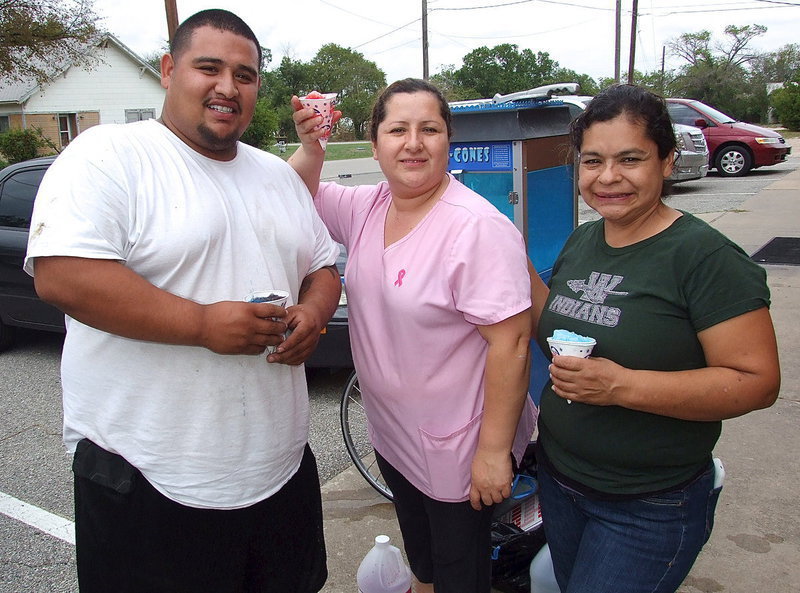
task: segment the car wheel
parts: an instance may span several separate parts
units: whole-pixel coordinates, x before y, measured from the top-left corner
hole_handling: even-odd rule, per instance
[[[730,146],[724,148],[718,153],[716,161],[716,168],[720,175],[729,177],[744,176],[749,172],[752,166],[752,159],[749,152],[745,148],[737,146]]]
[[[11,327],[5,324],[0,319],[0,351],[7,349],[11,344],[13,340],[13,336],[14,328]]]

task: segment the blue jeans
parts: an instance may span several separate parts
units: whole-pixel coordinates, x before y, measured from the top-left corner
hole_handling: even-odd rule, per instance
[[[714,466],[710,462],[707,471],[685,487],[678,490],[633,500],[615,501],[592,500],[559,483],[540,465],[538,472],[544,526],[552,557],[555,576],[562,593],[674,593],[684,580],[712,530],[714,513],[720,489],[713,490]]]

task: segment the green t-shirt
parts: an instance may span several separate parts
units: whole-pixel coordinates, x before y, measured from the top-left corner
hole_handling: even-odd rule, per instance
[[[608,358],[627,368],[672,371],[701,368],[707,365],[697,333],[718,323],[770,304],[765,270],[753,262],[741,248],[701,220],[685,212],[668,229],[639,243],[615,249],[605,243],[603,219],[581,225],[569,238],[556,261],[550,283],[550,293],[538,327],[537,343],[549,355],[546,339],[556,329],[564,329],[597,339],[592,356]],[[554,394],[549,383],[543,388],[538,438],[554,468],[564,476],[597,491],[613,494],[634,494],[661,490],[687,481],[707,463],[721,431],[721,422],[688,421],[612,406],[595,406],[568,402]]]

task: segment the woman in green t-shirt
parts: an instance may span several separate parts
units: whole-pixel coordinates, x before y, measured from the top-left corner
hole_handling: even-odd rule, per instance
[[[573,123],[572,140],[579,157],[579,187],[583,200],[603,218],[582,225],[571,235],[555,263],[548,290],[534,283],[535,302],[542,308],[536,337],[544,350],[554,329],[565,329],[597,340],[591,358],[553,356],[550,381],[542,391],[538,454],[544,523],[559,586],[564,593],[673,592],[681,584],[710,533],[718,493],[711,453],[718,438],[722,420],[770,406],[777,398],[780,376],[765,273],[740,248],[704,222],[663,202],[664,184],[674,164],[676,141],[663,99],[633,85],[616,85],[599,94]]]

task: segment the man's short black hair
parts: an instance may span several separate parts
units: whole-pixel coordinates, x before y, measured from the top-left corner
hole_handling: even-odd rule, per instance
[[[258,70],[262,69],[262,49],[258,40],[250,27],[239,17],[231,12],[221,9],[209,9],[198,12],[184,20],[176,30],[170,45],[170,53],[175,57],[187,49],[191,41],[191,37],[196,29],[205,26],[209,26],[222,31],[227,31],[251,40],[255,44],[258,55]]]

